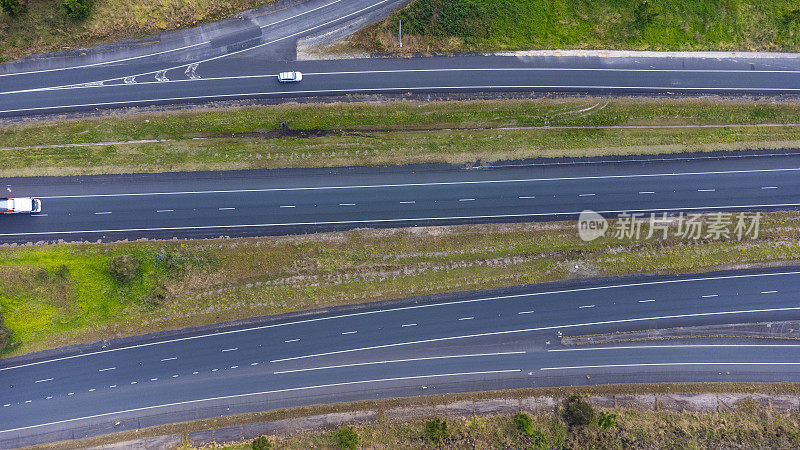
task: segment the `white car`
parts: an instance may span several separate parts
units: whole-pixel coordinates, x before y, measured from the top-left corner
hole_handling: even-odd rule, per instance
[[[298,82],[302,81],[302,72],[293,71],[291,72],[282,72],[278,74],[278,82]]]
[[[38,198],[24,197],[19,197],[15,198],[0,198],[0,213],[36,213],[41,212],[41,202]]]

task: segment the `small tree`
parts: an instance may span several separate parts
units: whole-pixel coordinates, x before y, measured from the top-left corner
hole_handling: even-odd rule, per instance
[[[109,271],[112,277],[121,283],[127,283],[133,280],[139,274],[139,263],[137,259],[131,255],[125,254],[117,255],[111,258],[109,262]]]
[[[425,437],[432,443],[438,446],[442,444],[444,440],[449,437],[449,433],[447,430],[447,423],[439,418],[435,418],[425,423]]]
[[[265,436],[260,436],[254,440],[251,444],[252,450],[269,450],[273,448],[272,442]]]
[[[595,417],[595,413],[593,407],[580,396],[574,394],[564,400],[562,407],[562,416],[565,422],[571,426],[582,426],[587,425],[593,422]]]
[[[0,0],[0,8],[10,16],[15,17],[25,12],[27,7],[19,1],[21,0]]]
[[[351,426],[343,425],[337,433],[338,446],[342,449],[356,450],[359,441],[359,437],[355,430]]]
[[[65,8],[67,16],[72,19],[79,20],[86,18],[89,14],[91,10],[92,6],[91,0],[63,0],[62,5]]]
[[[616,420],[617,414],[613,413],[608,413],[603,411],[599,413],[598,426],[603,429],[609,429],[616,426]]]
[[[513,420],[519,431],[528,436],[530,436],[534,433],[533,420],[529,415],[525,413],[519,412],[514,416]]]

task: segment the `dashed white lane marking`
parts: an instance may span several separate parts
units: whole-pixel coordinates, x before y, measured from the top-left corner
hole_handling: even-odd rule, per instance
[[[223,349],[221,352],[227,352],[234,351],[238,350],[238,347],[236,348]]]
[[[25,403],[30,403],[33,401],[31,400],[26,400]]]
[[[580,197],[595,196],[597,194],[593,193],[588,193],[584,194],[579,194],[579,198]]]
[[[238,365],[234,365],[234,366],[229,367],[232,369],[234,369],[239,367]]]
[[[296,339],[294,339],[284,340],[285,343],[297,342],[301,340],[298,338]]]
[[[49,396],[44,399],[48,400],[54,398],[51,396]]]
[[[31,217],[46,217],[49,215],[47,214],[32,214]]]
[[[343,332],[340,334],[345,335],[354,334],[358,332],[356,331],[349,331],[347,332]]]
[[[10,407],[12,405],[10,404],[5,404],[2,406],[6,407]]]
[[[400,326],[402,327],[409,327],[416,326],[419,324],[415,323],[410,323],[408,324],[404,324]]]
[[[717,297],[720,295],[716,294],[710,294],[708,295],[703,295],[702,298],[710,298]]]
[[[469,320],[471,320],[475,318],[473,317],[461,317],[463,318],[459,318],[458,321]]]
[[[776,293],[779,291],[775,290],[771,290],[769,291],[761,291],[761,294],[767,294]]]
[[[699,189],[696,191],[701,192],[715,192],[715,189]]]
[[[642,195],[649,194],[653,194],[656,192],[652,191],[639,191],[638,194]]]
[[[74,395],[74,392],[69,392],[67,395],[69,396]]]
[[[255,366],[259,364],[258,362],[255,362],[250,364],[251,366]]]
[[[215,368],[215,369],[210,370],[213,372],[216,372],[220,369]]]
[[[534,196],[520,196],[517,198],[522,199],[533,199],[536,197]]]
[[[340,203],[339,206],[354,206],[357,204],[353,203]]]
[[[401,201],[398,203],[403,204],[415,204],[415,201]]]
[[[157,378],[151,378],[150,381],[156,381],[159,379]]]
[[[293,205],[281,205],[278,207],[283,208],[294,208],[297,206]]]
[[[640,300],[637,302],[641,303],[645,303],[654,302],[656,301],[653,299],[650,299],[646,300]]]
[[[589,308],[593,308],[597,305],[591,304],[593,305],[584,305],[579,307],[579,309]]]
[[[92,388],[87,391],[89,392],[93,392],[97,390],[94,388]]]
[[[221,211],[228,210],[234,210],[237,208],[233,207],[222,207],[220,208],[217,209]]]
[[[115,367],[111,367],[107,368],[97,370],[100,372],[108,371],[117,369],[115,368],[117,367]]]
[[[171,376],[173,377],[171,378],[176,378],[180,375],[176,374]]]
[[[534,310],[530,310],[528,311],[523,311],[516,313],[519,315],[530,314],[534,313]]]
[[[169,357],[171,358],[167,358],[161,359],[161,362],[169,361],[179,359],[176,357]]]
[[[115,388],[118,386],[116,385],[110,385],[109,388]]]
[[[42,379],[35,381],[35,383],[39,383],[51,381],[54,379],[52,378],[45,378],[47,379]]]
[[[134,385],[139,383],[137,381],[133,381],[129,384]]]
[[[764,186],[766,187],[761,187],[762,190],[774,189],[778,189],[778,187],[776,186]]]
[[[525,351],[511,351],[509,352],[486,353],[480,354],[473,354],[453,355],[415,358],[379,361],[349,364],[325,366],[310,368],[286,370],[273,372],[274,375],[282,374],[321,370],[339,368],[383,364],[421,361],[445,359],[465,358],[472,357],[501,356],[521,354],[525,354]]]
[[[158,213],[173,212],[175,211],[172,209],[164,209],[163,210],[159,210],[155,211]]]
[[[461,198],[463,199],[459,199],[459,203],[460,202],[475,201],[475,198]]]
[[[98,215],[108,215],[113,213],[110,211],[103,211],[101,212],[96,212],[93,214]]]

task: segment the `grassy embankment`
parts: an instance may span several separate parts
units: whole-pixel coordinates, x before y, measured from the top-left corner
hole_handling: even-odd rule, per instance
[[[800,105],[794,101],[779,103],[716,99],[633,99],[573,98],[553,99],[421,103],[414,102],[289,105],[153,114],[111,114],[106,117],[10,125],[0,128],[0,177],[198,170],[400,164],[431,162],[460,163],[538,157],[638,154],[754,148],[800,147],[800,125]],[[308,133],[280,133],[282,121],[294,130],[304,130]],[[62,147],[66,144],[105,143],[119,142],[107,145]],[[661,126],[722,125],[718,127],[660,128]],[[147,139],[170,140],[165,142],[139,143],[121,142]],[[751,126],[781,122],[784,126]],[[587,127],[573,130],[551,127]],[[631,126],[642,128],[594,128]],[[57,148],[27,148],[53,145]]]
[[[578,239],[573,222],[463,226],[384,230],[361,230],[305,236],[102,244],[69,244],[33,247],[5,247],[0,254],[0,312],[18,345],[6,351],[6,356],[75,343],[279,313],[417,295],[515,285],[572,278],[643,273],[671,274],[720,269],[796,263],[800,258],[800,217],[795,213],[774,213],[763,217],[760,238],[696,243],[672,238],[666,241],[628,241],[609,236],[588,243]],[[133,255],[140,268],[131,281],[120,283],[109,273],[109,260],[119,254]]]
[[[61,0],[27,0],[27,13],[12,18],[0,10],[0,64],[25,56],[54,51],[75,50],[113,41],[154,35],[160,32],[192,27],[225,18],[236,12],[266,4],[273,0],[238,0],[216,1],[162,0],[157,2],[146,0],[95,0],[91,14],[84,20],[71,20],[66,15]]]
[[[797,52],[800,47],[800,7],[793,0],[775,0],[766,2],[754,0],[711,0],[695,1],[675,0],[630,0],[624,1],[588,0],[416,0],[382,21],[363,29],[345,41],[343,47],[375,52],[484,51],[567,48],[586,49],[667,50],[775,51]],[[399,19],[403,25],[403,49],[399,48],[397,35]]]

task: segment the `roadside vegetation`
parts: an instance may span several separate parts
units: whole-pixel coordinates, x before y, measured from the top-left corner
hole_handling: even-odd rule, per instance
[[[800,259],[800,216],[796,213],[771,213],[763,215],[758,238],[689,241],[670,236],[666,241],[617,239],[612,233],[589,243],[579,239],[574,222],[477,225],[350,231],[299,236],[173,241],[144,241],[107,244],[66,244],[35,246],[3,246],[0,255],[0,314],[11,334],[5,357],[70,344],[274,314],[428,294],[510,286],[575,278],[645,273],[674,274],[724,269],[796,264]]]
[[[517,100],[367,103],[297,104],[174,112],[127,114],[113,113],[103,117],[7,125],[0,128],[0,177],[173,171],[400,164],[438,162],[458,164],[539,157],[621,155],[761,148],[795,148],[800,146],[800,103],[793,101],[780,102],[710,98],[696,99],[598,98],[585,97]]]
[[[157,2],[142,0],[0,0],[0,63],[7,62],[26,56],[48,52],[77,50],[108,42],[150,36],[161,32],[191,27],[225,18],[237,12],[269,3],[274,0],[238,0],[216,1],[162,0]]]
[[[416,0],[382,21],[361,30],[346,40],[351,47],[372,52],[401,52],[408,53],[432,51],[451,52],[550,49],[696,50],[748,51],[773,51],[796,52],[800,47],[800,9],[796,1],[716,0],[693,1],[677,0],[631,0],[610,2],[605,0]],[[398,45],[398,20],[402,20],[403,48]]]

